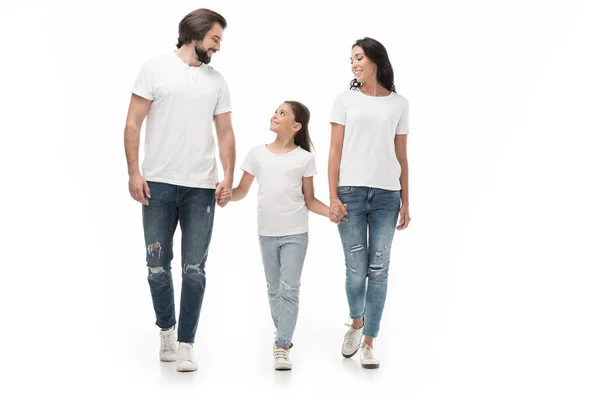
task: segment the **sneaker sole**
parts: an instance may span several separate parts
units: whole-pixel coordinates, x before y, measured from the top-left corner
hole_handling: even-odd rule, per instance
[[[379,364],[363,364],[361,363],[362,368],[369,369],[377,369],[379,368]]]
[[[193,369],[188,369],[190,368],[184,369],[177,368],[177,371],[180,372],[192,372],[197,371],[197,368]]]
[[[355,351],[349,354],[345,354],[342,350],[342,354],[344,358],[350,358],[354,356],[359,350],[359,349],[358,347]]]
[[[275,367],[275,370],[278,371],[290,371],[293,369],[290,367]]]

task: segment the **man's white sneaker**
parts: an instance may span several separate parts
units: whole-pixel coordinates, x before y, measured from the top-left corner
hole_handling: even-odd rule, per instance
[[[274,348],[274,366],[275,370],[292,370],[292,364],[289,355],[289,350],[282,348]]]
[[[345,358],[349,358],[355,355],[359,349],[362,336],[364,328],[364,325],[358,329],[353,328],[352,325],[347,325],[349,326],[349,330],[345,333],[342,349],[342,354]]]
[[[177,342],[175,336],[175,325],[167,330],[160,330],[161,345],[159,353],[160,360],[164,362],[172,362],[176,361]]]
[[[177,371],[182,372],[187,372],[196,371],[198,367],[196,362],[195,357],[193,346],[189,343],[180,343],[177,352]]]
[[[370,369],[375,369],[379,368],[379,360],[375,357],[373,348],[363,342],[360,347],[361,351],[361,364],[363,368]]]

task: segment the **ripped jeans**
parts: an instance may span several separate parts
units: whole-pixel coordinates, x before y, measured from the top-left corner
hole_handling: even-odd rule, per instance
[[[173,283],[171,272],[171,262],[173,258],[173,237],[179,221],[181,231],[181,241],[182,279],[178,333],[179,342],[194,343],[206,283],[205,266],[212,234],[215,206],[215,189],[191,188],[156,182],[147,182],[150,189],[151,198],[147,199],[150,205],[142,205],[148,277],[153,304],[156,316],[156,324],[161,328],[168,328],[176,324]]]
[[[277,332],[275,344],[289,349],[292,344],[292,339],[298,315],[299,303],[299,290],[302,270],[306,254],[308,242],[308,233],[276,237],[264,236],[259,236],[260,245],[267,285],[267,289],[272,318]]]
[[[386,298],[391,246],[398,220],[401,200],[400,191],[396,191],[365,187],[351,186],[339,186],[338,191],[338,197],[343,204],[347,204],[347,222],[342,222],[338,226],[345,257],[346,271],[346,291],[351,319],[357,320],[364,316],[364,335],[375,338],[379,331],[380,323]]]

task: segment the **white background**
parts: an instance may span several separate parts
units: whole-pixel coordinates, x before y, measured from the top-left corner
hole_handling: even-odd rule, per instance
[[[201,398],[317,398],[344,397],[421,399],[600,398],[599,287],[599,110],[600,104],[599,8],[596,1],[283,1],[264,2],[221,1],[5,2],[0,6],[0,111],[2,194],[2,390],[9,399],[48,395],[64,398],[163,398],[168,395]],[[351,80],[349,59],[352,42],[369,35],[386,45],[395,71],[397,91],[411,101],[409,149],[411,226],[395,237],[386,307],[376,348],[383,365],[379,371],[362,371],[357,359],[343,360],[339,353],[347,316],[342,249],[336,227],[320,216],[311,215],[310,245],[305,267],[291,373],[274,373],[270,352],[272,329],[255,227],[256,186],[245,200],[218,210],[207,268],[207,288],[195,345],[200,371],[190,374],[175,373],[175,365],[158,363],[158,339],[146,276],[141,206],[129,198],[122,132],[133,83],[143,61],[175,48],[178,23],[186,13],[202,6],[221,12],[229,22],[221,49],[211,63],[229,81],[239,166],[251,146],[271,140],[268,124],[271,113],[284,99],[300,100],[312,110],[310,129],[317,152],[316,196],[327,201],[328,118],[334,98]],[[181,258],[177,244],[173,263],[178,293]]]

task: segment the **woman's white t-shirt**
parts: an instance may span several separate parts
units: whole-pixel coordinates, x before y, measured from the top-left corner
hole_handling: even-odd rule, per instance
[[[400,190],[400,165],[395,154],[394,135],[409,134],[408,121],[409,107],[407,99],[400,95],[392,92],[387,96],[368,96],[359,91],[349,90],[338,95],[335,101],[331,115],[330,122],[345,126],[341,163],[338,186],[362,186],[393,190]]]
[[[290,152],[282,154],[273,153],[264,145],[259,145],[251,149],[241,167],[246,172],[256,177],[259,186],[258,193],[258,233],[262,236],[285,236],[308,232],[308,212],[302,190],[303,177],[308,177],[316,175],[316,167],[314,155],[299,146]]]

